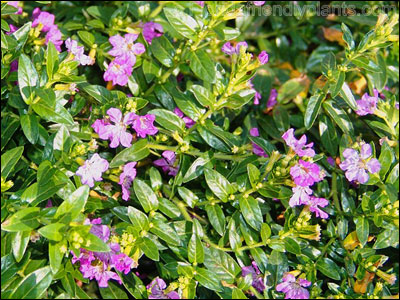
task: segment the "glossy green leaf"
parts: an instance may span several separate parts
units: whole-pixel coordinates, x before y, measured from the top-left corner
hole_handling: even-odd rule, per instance
[[[257,200],[254,198],[250,196],[246,197],[241,197],[239,198],[240,210],[244,218],[249,225],[253,228],[258,231],[261,229],[261,224],[263,223],[263,219],[260,207]]]
[[[37,72],[34,66],[29,57],[22,53],[19,58],[18,65],[18,83],[22,98],[28,105],[32,102],[34,94],[34,89],[37,85],[39,81],[39,77]]]
[[[40,235],[52,241],[56,241],[57,242],[61,241],[64,237],[64,234],[65,224],[57,223],[53,223],[40,228],[38,231]]]
[[[7,179],[8,175],[13,171],[13,169],[21,157],[24,150],[24,146],[20,146],[10,150],[1,155],[1,176]]]
[[[27,207],[29,208],[24,208],[20,210],[15,213],[8,219],[2,223],[1,228],[2,230],[11,232],[26,231],[30,231],[40,226],[40,224],[38,221],[38,213],[40,212],[40,208],[36,207]]]
[[[206,82],[213,83],[215,82],[216,76],[216,72],[214,64],[209,55],[205,51],[201,50],[195,50],[197,51],[190,52],[189,55],[189,66],[195,75]]]
[[[173,112],[163,109],[154,109],[150,111],[149,110],[149,114],[154,114],[156,117],[155,121],[159,124],[166,129],[173,131],[177,131],[182,134],[183,133],[185,128],[185,124],[184,121],[175,114]]]
[[[191,16],[187,14],[182,11],[175,8],[165,7],[163,10],[167,19],[172,26],[178,33],[187,38],[193,40],[196,38],[199,27],[198,23]]]
[[[335,262],[329,258],[320,258],[316,264],[316,266],[317,270],[321,272],[324,275],[334,280],[340,280],[341,277],[339,272],[339,268]]]
[[[309,99],[305,113],[304,120],[304,124],[307,129],[310,129],[313,125],[316,119],[319,114],[322,103],[325,98],[325,94],[318,94],[314,95]]]
[[[140,247],[143,251],[146,256],[152,260],[157,261],[159,261],[159,252],[156,244],[150,239],[146,237],[143,237],[142,242],[140,245]]]
[[[150,47],[153,54],[158,60],[160,63],[167,67],[172,67],[175,54],[175,50],[173,46],[169,40],[164,35],[153,40]]]
[[[137,178],[136,178],[133,183],[135,194],[141,204],[143,208],[146,213],[150,211],[151,210],[156,210],[158,207],[158,200],[156,195],[150,187],[143,181]]]
[[[125,149],[120,152],[114,157],[110,163],[110,168],[114,168],[122,165],[128,162],[133,162],[141,160],[147,157],[150,153],[150,152],[146,145],[147,145],[147,140],[145,139],[141,139],[130,147]]]
[[[13,292],[10,297],[12,299],[40,299],[46,292],[52,281],[53,276],[49,266],[45,266],[47,267],[40,268],[29,274],[16,286]]]
[[[228,196],[234,193],[234,190],[229,181],[222,175],[216,171],[212,169],[205,169],[204,172],[206,181],[208,186],[215,195],[220,199],[225,202],[227,201]]]
[[[188,259],[190,263],[195,263],[200,264],[198,263],[203,263],[204,259],[204,248],[202,243],[201,240],[198,235],[194,233],[191,238],[188,245]]]

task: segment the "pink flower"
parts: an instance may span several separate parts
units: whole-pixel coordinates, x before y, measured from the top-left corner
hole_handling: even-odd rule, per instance
[[[327,157],[327,161],[333,168],[336,164],[335,161],[332,157],[328,156],[330,157]]]
[[[122,283],[121,279],[118,274],[112,271],[110,271],[107,263],[97,260],[95,265],[87,264],[81,265],[80,270],[81,271],[84,278],[89,278],[90,280],[95,279],[97,280],[99,287],[108,287],[108,281],[111,279],[115,280],[119,282],[119,284],[123,284]]]
[[[258,290],[261,294],[265,289],[265,286],[263,282],[263,277],[260,271],[259,270],[257,265],[255,261],[253,261],[251,266],[242,267],[242,277],[246,277],[248,274],[252,274],[252,286]]]
[[[84,54],[84,47],[82,46],[78,46],[78,42],[69,38],[65,41],[65,45],[66,47],[68,52],[72,54],[74,56],[74,60],[79,62],[82,65],[90,65],[94,64],[94,59]]]
[[[285,293],[285,299],[309,299],[309,291],[304,287],[309,287],[312,283],[305,279],[300,279],[300,278],[296,280],[295,276],[289,273],[285,273],[283,277],[283,282],[277,285],[276,287],[276,291]]]
[[[252,143],[253,149],[253,153],[256,155],[263,157],[268,157],[268,154],[266,154],[262,147],[253,142]],[[259,133],[258,128],[251,128],[249,132],[251,136],[256,137],[260,136],[259,135]]]
[[[204,7],[205,1],[194,1],[196,4],[202,7]]]
[[[55,16],[54,15],[47,12],[44,12],[39,9],[41,8],[36,8],[33,12],[32,17],[33,15],[34,21],[33,19],[32,27],[37,27],[40,23],[43,26],[41,30],[43,32],[48,32],[54,25]]]
[[[52,25],[54,26],[51,26],[45,37],[46,42],[46,46],[49,42],[52,42],[57,50],[57,51],[61,52],[61,46],[63,42],[62,38],[62,34],[57,25]]]
[[[148,299],[180,299],[179,295],[176,291],[172,291],[166,294],[164,290],[165,290],[167,286],[164,280],[158,277],[156,277],[151,283],[146,286],[146,289],[151,291],[151,293],[148,297]]]
[[[328,200],[324,198],[320,198],[312,196],[311,195],[309,202],[306,204],[310,206],[309,207],[310,211],[315,213],[317,217],[325,219],[327,219],[329,216],[326,212],[320,209],[320,207],[326,207],[329,203],[329,201]]]
[[[275,106],[277,103],[277,98],[278,94],[276,89],[271,89],[269,97],[267,103],[267,108],[271,108]]]
[[[126,201],[128,201],[128,200],[130,196],[130,188],[132,183],[135,178],[137,173],[135,167],[137,163],[135,162],[132,162],[128,163],[124,166],[123,171],[120,175],[120,179],[119,183],[122,187],[122,199]]]
[[[235,46],[234,48],[230,42],[225,43],[222,47],[221,50],[225,53],[229,55],[235,54],[239,54],[240,53],[240,49],[242,46],[246,48],[248,47],[248,43],[243,41],[236,44],[236,48]]]
[[[139,137],[144,138],[148,135],[152,135],[157,134],[158,130],[153,124],[155,120],[155,115],[149,114],[148,114],[144,116],[139,116],[135,115],[135,116],[132,123],[132,127],[136,132]]]
[[[187,128],[191,128],[195,123],[195,121],[188,117],[184,115],[184,113],[177,107],[174,109],[174,113],[181,118],[182,118],[185,123]]]
[[[253,1],[253,4],[256,6],[260,6],[265,5],[263,4],[267,1]]]
[[[370,158],[372,154],[372,150],[370,144],[363,144],[361,147],[361,151],[360,153],[354,149],[348,148],[343,151],[343,155],[345,159],[339,166],[345,173],[346,178],[350,181],[357,181],[362,184],[366,183],[369,178],[367,171],[370,173],[377,173],[381,169],[381,165],[379,161],[375,158]]]
[[[12,61],[10,65],[10,72],[17,71],[18,69],[18,61],[17,59],[13,61]]]
[[[79,261],[81,265],[89,264],[96,259],[93,254],[94,253],[85,249],[80,249],[80,254],[78,258],[73,251],[71,251],[72,255],[72,257],[71,261],[74,265],[77,261]]]
[[[115,85],[125,86],[128,82],[129,77],[132,75],[133,66],[136,60],[136,58],[132,59],[135,61],[130,60],[125,57],[117,57],[109,64],[107,69],[105,72],[103,77],[105,81],[112,81],[114,86]]]
[[[307,140],[307,138],[304,134],[298,141],[294,136],[294,130],[295,129],[291,128],[285,132],[282,136],[282,137],[286,143],[295,153],[301,157],[305,156],[314,157],[315,155],[315,151],[311,148],[313,145],[313,143],[306,144]]]
[[[157,160],[152,163],[157,167],[161,167],[164,172],[171,176],[176,176],[179,170],[179,165],[176,165],[176,154],[172,151],[167,150],[162,153],[163,158]]]
[[[88,218],[84,221],[84,225],[91,225],[90,233],[91,233],[95,235],[105,242],[106,242],[109,240],[110,236],[110,230],[108,226],[106,225],[101,225],[102,221],[101,218],[98,218],[91,220]]]
[[[154,38],[159,37],[163,35],[163,29],[162,25],[154,22],[148,22],[143,25],[143,29],[142,33],[145,40],[150,44]]]
[[[136,55],[139,55],[145,52],[145,48],[143,44],[139,43],[134,43],[138,36],[139,35],[127,33],[124,37],[119,35],[115,35],[109,38],[109,41],[113,47],[108,53],[113,56],[117,58],[121,58],[125,63],[129,65],[134,66],[136,61]]]
[[[297,186],[292,188],[293,195],[292,196],[290,199],[289,204],[292,207],[301,205],[306,204],[310,202],[310,195],[312,194],[312,190],[307,186],[303,187],[301,186]]]
[[[13,33],[18,30],[18,27],[14,26],[13,24],[9,24],[10,30],[11,31],[6,32],[7,35],[11,35]]]
[[[253,89],[255,92],[254,101],[254,105],[259,105],[259,99],[260,101],[262,97],[261,94],[254,89],[254,84],[253,86],[252,79],[254,78],[251,78],[248,82],[249,87]]]
[[[108,134],[105,126],[110,124],[109,120],[99,119],[97,119],[91,126],[98,135],[104,137],[104,139],[108,139]]]
[[[7,4],[14,7],[18,9],[17,12],[14,13],[17,15],[21,15],[22,13],[22,7],[18,5],[19,3],[19,1],[7,1]]]
[[[298,164],[297,164],[290,169],[290,173],[296,185],[303,186],[303,187],[312,185],[316,182],[318,182],[322,180],[319,166],[317,164],[306,161],[304,161],[300,159]]]
[[[375,112],[379,98],[379,93],[377,89],[374,89],[374,96],[370,96],[366,93],[362,96],[361,100],[357,100],[357,108],[356,113],[361,116],[372,114]]]
[[[99,129],[99,137],[102,139],[107,140],[107,139],[111,141],[110,148],[117,148],[120,144],[125,147],[130,147],[132,140],[132,135],[126,131],[128,125],[132,124],[133,121],[136,115],[133,113],[129,113],[125,114],[124,118],[122,120],[122,112],[117,108],[111,108],[106,111],[112,124],[107,124],[103,130],[100,123],[96,124]]]
[[[84,164],[84,165],[79,167],[76,173],[76,175],[80,176],[82,184],[86,184],[90,187],[94,187],[94,181],[101,181],[102,179],[102,173],[109,169],[109,164],[107,160],[103,159],[98,155],[100,154],[95,153],[91,158],[90,160],[86,160]]]
[[[267,63],[269,60],[269,56],[267,52],[263,50],[258,56],[258,58],[259,62],[263,65]]]
[[[122,272],[125,274],[127,274],[130,272],[133,261],[130,257],[123,253],[119,253],[121,254],[112,255],[111,257],[111,261],[117,271]]]

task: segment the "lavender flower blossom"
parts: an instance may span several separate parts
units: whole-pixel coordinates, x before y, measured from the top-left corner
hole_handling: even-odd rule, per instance
[[[235,54],[239,54],[240,53],[240,49],[242,46],[246,48],[248,47],[248,43],[243,41],[236,44],[236,48],[235,46],[234,48],[230,42],[225,43],[222,47],[221,50],[225,53],[229,55]]]
[[[68,52],[72,54],[74,56],[74,60],[79,62],[82,65],[90,65],[94,64],[94,59],[84,54],[84,47],[82,46],[78,46],[78,42],[69,38],[65,41],[65,45],[66,47]]]
[[[108,53],[113,56],[121,59],[117,64],[121,64],[120,62],[124,61],[124,64],[134,66],[136,61],[136,55],[139,55],[145,52],[145,48],[143,44],[139,43],[134,43],[138,36],[139,35],[127,33],[124,37],[118,35],[110,36],[109,41],[113,47]]]
[[[343,155],[345,159],[339,166],[345,173],[346,178],[350,181],[357,181],[362,184],[366,183],[369,178],[367,171],[372,174],[377,173],[381,169],[381,165],[379,161],[375,158],[370,158],[372,155],[372,147],[368,144],[363,144],[361,147],[361,151],[360,153],[354,149],[348,148],[344,150]]]
[[[97,127],[98,134],[101,139],[105,140],[109,139],[111,141],[110,146],[112,148],[117,148],[120,144],[125,147],[130,147],[132,140],[132,135],[126,131],[128,125],[132,123],[136,115],[133,113],[129,113],[125,114],[124,118],[122,120],[122,114],[120,110],[116,108],[111,108],[107,110],[110,121],[115,124],[107,124],[103,129],[101,122],[95,123],[91,126],[95,125],[95,129]]]
[[[150,284],[146,286],[147,290],[150,290],[151,293],[148,297],[148,299],[180,299],[179,295],[176,291],[172,291],[166,294],[164,290],[167,288],[166,284],[164,280],[158,277],[156,277]]]
[[[132,122],[132,127],[136,132],[138,136],[144,138],[148,135],[155,135],[158,131],[158,129],[153,124],[155,120],[155,115],[149,114],[148,114],[144,116],[139,116],[135,115]]]
[[[309,291],[304,287],[309,287],[312,283],[305,279],[300,279],[300,278],[296,280],[295,276],[289,273],[286,273],[283,277],[283,282],[277,285],[276,287],[276,291],[285,293],[285,299],[309,299]]]
[[[99,154],[95,153],[91,158],[90,160],[86,160],[84,164],[84,165],[79,167],[76,173],[76,175],[80,176],[82,184],[86,184],[90,187],[94,187],[94,181],[102,181],[102,173],[109,169],[109,165],[108,161],[100,157]]]
[[[128,201],[130,196],[130,188],[132,183],[135,178],[137,173],[135,167],[137,163],[135,162],[131,162],[129,163],[128,163],[124,166],[123,171],[120,175],[120,179],[119,183],[122,187],[122,199],[126,201]]]
[[[300,159],[298,164],[297,164],[290,169],[290,173],[296,185],[303,186],[303,187],[312,185],[316,182],[318,182],[322,180],[321,172],[319,167],[317,164],[306,161],[304,161]]]
[[[292,207],[301,205],[306,204],[310,202],[310,195],[312,194],[312,190],[307,186],[304,187],[300,186],[295,186],[297,187],[293,187],[292,190],[293,194],[289,201],[289,205]]]
[[[269,97],[267,103],[267,108],[271,108],[275,106],[277,103],[277,96],[278,94],[276,89],[271,89]]]
[[[17,15],[21,15],[22,13],[22,8],[23,7],[19,6],[19,2],[21,1],[7,1],[7,4],[14,7],[18,9],[17,12],[14,13]]]
[[[257,264],[253,261],[251,266],[242,267],[242,277],[244,277],[249,274],[252,274],[253,281],[252,282],[252,286],[262,293],[265,289],[265,286],[263,282],[263,278],[261,273],[258,268]]]
[[[48,32],[54,25],[55,16],[53,14],[43,11],[40,10],[40,8],[35,8],[32,15],[34,20],[33,21],[32,26],[33,28],[37,27],[40,23],[43,26],[41,30],[43,32]]]
[[[195,121],[188,117],[184,115],[184,114],[177,106],[174,110],[174,113],[178,116],[184,121],[187,128],[191,128],[195,123]]]
[[[285,132],[282,136],[282,137],[286,143],[295,153],[301,157],[305,156],[314,157],[315,155],[315,151],[311,148],[313,145],[313,143],[305,144],[307,143],[307,139],[306,135],[301,136],[301,137],[298,141],[294,136],[294,130],[295,129],[291,128]]]
[[[257,143],[252,142],[253,149],[253,153],[256,155],[263,157],[268,157],[268,155],[264,150],[263,148],[256,144]],[[249,132],[251,136],[256,137],[260,136],[259,135],[259,133],[258,128],[251,128]]]
[[[143,29],[142,33],[145,40],[150,44],[154,38],[159,37],[163,35],[163,29],[162,25],[154,22],[148,22],[143,25]]]
[[[136,61],[136,58],[131,58],[131,59],[124,57],[117,57],[109,64],[107,69],[104,74],[103,77],[105,81],[112,81],[114,86],[115,85],[125,86],[128,82],[129,77],[132,75],[133,66]]]
[[[176,176],[179,170],[179,166],[180,165],[176,166],[176,154],[172,151],[167,150],[162,153],[163,158],[157,160],[153,162],[154,165],[162,168],[163,172],[167,173],[168,171],[168,175],[172,176]]]
[[[263,65],[267,63],[269,60],[269,56],[267,52],[263,50],[258,56],[258,58],[259,62]]]
[[[375,112],[379,98],[379,93],[377,89],[374,89],[374,96],[369,96],[367,92],[362,96],[361,100],[357,100],[357,108],[356,113],[361,116],[372,114]]]
[[[265,5],[263,4],[267,1],[253,1],[253,4],[256,6],[260,6]]]
[[[307,203],[309,206],[310,211],[315,213],[316,217],[327,219],[329,216],[326,212],[320,209],[320,207],[326,207],[329,203],[329,201],[328,200],[324,198],[320,198],[312,196],[311,195],[309,202]]]
[[[52,42],[57,50],[57,51],[61,52],[61,46],[63,42],[62,38],[62,34],[57,25],[53,25],[49,30],[47,33],[45,37],[45,43],[47,46],[49,42]]]

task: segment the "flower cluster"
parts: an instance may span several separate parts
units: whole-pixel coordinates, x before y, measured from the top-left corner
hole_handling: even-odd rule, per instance
[[[146,286],[147,291],[148,290],[149,294],[148,299],[180,299],[180,298],[179,294],[175,291],[170,291],[166,290],[167,286],[164,280],[158,277],[156,277],[151,283]]]
[[[328,214],[319,208],[329,205],[329,203],[327,199],[312,196],[312,191],[309,187],[320,181],[324,178],[324,174],[318,165],[314,163],[300,159],[297,164],[296,164],[290,168],[290,174],[296,186],[292,188],[293,195],[290,199],[289,204],[292,207],[302,205],[308,205],[310,211],[315,213],[317,217],[324,218],[328,218]],[[288,146],[297,154],[302,157],[306,156],[311,157],[315,157],[315,151],[312,149],[313,143],[307,144],[307,138],[304,134],[298,141],[294,136],[294,130],[292,128],[285,132],[282,137]]]
[[[127,128],[130,124],[136,132],[138,136],[144,138],[148,135],[154,135],[159,131],[154,125],[155,115],[150,114],[143,116],[139,116],[134,113],[126,113],[122,119],[122,112],[117,108],[111,108],[107,110],[108,117],[105,119],[97,119],[92,125],[92,127],[102,140],[111,140],[110,147],[115,148],[121,145],[125,147],[130,147],[133,139],[132,134],[127,132]]]
[[[124,253],[121,253],[121,248],[119,244],[110,242],[110,231],[109,227],[105,225],[101,225],[101,218],[91,220],[86,219],[84,223],[86,225],[91,225],[90,233],[94,234],[106,243],[108,242],[110,248],[110,252],[94,252],[80,248],[80,255],[77,257],[73,251],[72,263],[80,262],[80,270],[84,278],[92,279],[96,279],[100,287],[108,287],[108,280],[113,279],[122,284],[121,278],[116,272],[111,270],[112,269],[127,274],[131,271],[133,263],[132,259]]]
[[[32,15],[33,19],[32,26],[33,28],[37,27],[42,32],[46,33],[45,40],[46,46],[51,41],[55,46],[58,51],[61,52],[61,46],[63,42],[62,38],[62,34],[57,25],[54,24],[55,18],[53,14],[46,12],[40,10],[40,8],[34,8]]]
[[[108,53],[116,58],[109,64],[107,69],[103,77],[105,81],[112,81],[113,85],[117,85],[125,86],[128,82],[128,78],[132,75],[133,67],[136,62],[136,55],[139,55],[145,52],[145,48],[143,44],[139,43],[134,43],[139,36],[135,34],[128,33],[123,37],[118,34],[110,37],[109,40],[110,43],[113,47]]]
[[[380,171],[381,165],[379,161],[375,158],[371,158],[372,154],[372,150],[371,145],[367,144],[362,144],[360,153],[354,149],[348,148],[343,151],[343,156],[345,159],[339,166],[345,173],[346,178],[350,181],[357,181],[362,184],[366,183],[369,179],[368,173],[374,174]]]

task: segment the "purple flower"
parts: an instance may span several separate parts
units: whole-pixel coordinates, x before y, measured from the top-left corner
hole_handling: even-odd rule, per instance
[[[267,103],[267,108],[271,108],[275,106],[277,103],[277,96],[278,94],[276,89],[271,89],[269,97]]]
[[[106,263],[99,260],[96,260],[96,264],[92,265],[93,264],[87,264],[81,265],[80,270],[81,271],[84,278],[89,278],[90,280],[95,279],[97,280],[99,287],[108,287],[108,281],[111,279],[117,280],[121,285],[122,283],[121,279],[118,274],[114,272],[109,270],[109,266]]]
[[[91,220],[87,218],[84,222],[85,225],[91,225],[90,233],[91,233],[95,235],[105,242],[106,242],[109,240],[110,236],[110,230],[108,226],[106,225],[101,225],[102,220],[100,219],[102,218],[98,218]]]
[[[276,287],[276,291],[285,293],[285,299],[309,299],[309,293],[307,289],[305,289],[305,287],[309,287],[312,283],[305,279],[300,279],[300,278],[296,280],[295,276],[289,273],[285,273],[283,277],[283,282],[277,285]]]
[[[99,154],[95,153],[91,158],[90,160],[86,160],[84,164],[84,165],[79,167],[76,173],[76,175],[80,176],[82,184],[86,184],[90,187],[94,187],[94,181],[101,181],[102,179],[102,173],[109,169],[109,165],[108,161],[100,157]]]
[[[261,94],[254,89],[254,86],[251,80],[254,78],[251,78],[248,82],[249,87],[252,88],[255,92],[254,101],[254,105],[259,105],[259,99],[260,101],[262,97]]]
[[[235,54],[239,54],[240,53],[240,49],[242,46],[246,48],[248,47],[248,43],[243,41],[236,44],[236,48],[235,46],[234,48],[230,42],[225,43],[222,47],[221,50],[225,53],[229,55]]]
[[[252,142],[253,149],[253,153],[256,155],[263,157],[268,157],[268,154],[266,154],[263,148],[256,144],[257,143]],[[251,128],[249,132],[251,136],[256,137],[260,136],[259,135],[259,133],[258,128]]]
[[[113,255],[111,256],[111,260],[114,267],[117,271],[122,272],[125,274],[127,274],[130,272],[133,261],[130,257],[123,253],[119,253],[121,254]]]
[[[75,256],[74,252],[72,251],[71,250],[72,256],[71,262],[74,264],[78,261],[79,261],[81,265],[89,264],[96,259],[94,256],[93,252],[81,248],[79,257]]]
[[[187,128],[191,128],[195,123],[195,121],[188,117],[184,115],[184,113],[177,107],[174,109],[174,113],[181,118],[182,118],[185,123]]]
[[[109,120],[99,119],[97,119],[91,126],[94,130],[99,136],[100,137],[106,140],[107,138],[108,140],[108,135],[107,131],[106,126],[110,124]]]
[[[130,196],[130,188],[132,183],[135,178],[137,173],[135,167],[137,163],[135,162],[132,162],[128,163],[124,166],[123,171],[120,175],[120,179],[119,183],[122,187],[122,199],[126,201],[128,201],[128,200]]]
[[[312,194],[312,190],[307,186],[303,187],[301,186],[297,186],[292,188],[293,195],[292,196],[290,199],[289,204],[291,207],[298,206],[304,204],[306,204],[310,202],[310,195]]]
[[[242,267],[242,277],[244,277],[249,274],[252,274],[252,280],[253,278],[252,285],[252,286],[262,293],[265,289],[265,286],[263,282],[263,278],[261,273],[258,268],[257,264],[253,261],[251,266]]]
[[[343,151],[343,155],[345,159],[339,166],[345,173],[346,178],[350,181],[357,181],[362,184],[366,183],[369,178],[367,171],[372,174],[380,171],[381,165],[379,161],[375,158],[370,158],[372,154],[372,150],[370,144],[363,144],[361,147],[361,151],[360,153],[354,149],[348,148]]]
[[[265,5],[263,4],[267,1],[253,1],[253,4],[256,6],[260,6]]]
[[[39,9],[41,8],[35,8],[32,15],[34,19],[32,25],[32,27],[37,27],[40,23],[43,26],[41,30],[43,32],[48,32],[54,25],[55,16],[54,15],[47,12],[44,12]]]
[[[313,185],[316,182],[318,182],[322,180],[322,178],[319,166],[317,164],[305,161],[304,161],[300,159],[298,164],[297,164],[290,169],[290,173],[296,185],[298,185],[304,187]]]
[[[311,196],[309,201],[308,203],[310,211],[315,213],[317,217],[325,219],[327,219],[329,216],[326,212],[320,209],[320,207],[326,207],[329,203],[329,201],[328,200],[324,198],[320,198],[312,196]]]
[[[109,139],[111,141],[110,146],[112,148],[117,148],[120,144],[125,147],[130,147],[132,140],[132,134],[126,131],[128,125],[132,123],[136,115],[133,113],[126,113],[122,120],[122,112],[117,108],[111,108],[107,110],[110,121],[115,124],[110,124],[104,125],[106,128],[102,128],[101,122],[96,123],[96,121],[92,126],[93,128],[97,127],[97,132],[100,138],[105,140]]]
[[[367,115],[369,114],[373,114],[376,109],[379,98],[379,93],[377,89],[374,89],[374,96],[369,96],[367,92],[362,96],[361,100],[357,100],[357,108],[356,113],[361,116]]]
[[[45,37],[46,45],[50,42],[52,42],[57,50],[57,51],[61,52],[61,46],[63,42],[62,38],[62,34],[57,25],[53,25],[47,33]]]
[[[166,284],[164,280],[158,277],[156,277],[150,284],[146,286],[146,290],[150,290],[151,294],[148,297],[148,299],[180,299],[179,295],[176,291],[172,291],[166,294],[165,295]]]
[[[163,29],[162,25],[154,22],[148,22],[143,25],[143,29],[142,33],[145,40],[150,44],[154,38],[159,37],[163,35]]]
[[[18,61],[17,59],[13,61],[12,61],[10,65],[10,72],[17,71],[18,69]]]
[[[66,47],[68,52],[72,54],[74,56],[74,60],[79,62],[82,65],[90,65],[94,64],[94,59],[84,54],[84,47],[82,46],[78,46],[78,42],[69,38],[65,41],[65,45]]]
[[[269,60],[269,56],[267,52],[263,50],[258,56],[258,58],[259,62],[263,65],[267,63]]]
[[[134,60],[133,65],[131,60],[130,60],[125,57],[117,57],[109,64],[107,69],[104,74],[103,77],[105,81],[112,81],[113,85],[117,85],[124,86],[128,83],[128,79],[132,74],[133,67],[135,60],[136,62],[136,57]]]
[[[194,1],[196,4],[202,7],[204,7],[205,1]]]
[[[155,115],[151,114],[148,114],[144,116],[137,116],[136,114],[132,122],[132,127],[136,132],[138,136],[144,138],[148,135],[155,135],[158,131],[158,129],[153,124],[155,120]]]
[[[18,27],[14,26],[13,24],[9,24],[10,30],[11,31],[6,32],[7,35],[11,35],[13,33],[18,30]]]
[[[298,141],[294,136],[294,130],[295,129],[291,128],[285,132],[282,136],[282,137],[286,143],[295,153],[301,157],[305,156],[314,157],[315,155],[315,151],[311,148],[313,145],[313,143],[305,144],[307,143],[307,139],[306,135],[301,136],[301,137]]]
[[[108,53],[113,56],[117,58],[121,58],[121,62],[126,61],[123,64],[131,65],[131,67],[135,65],[136,59],[136,55],[139,55],[145,52],[145,48],[143,44],[139,43],[134,43],[138,36],[139,35],[127,33],[124,37],[119,35],[115,35],[109,38],[109,41],[113,47]],[[118,64],[122,64],[119,61]]]
[[[333,167],[334,167],[336,163],[335,164],[335,160],[331,157],[329,157],[331,156],[327,157],[327,162]]]
[[[153,162],[154,165],[162,168],[163,172],[167,173],[168,171],[168,175],[172,176],[176,176],[176,173],[177,175],[179,168],[179,164],[177,167],[176,164],[176,154],[172,151],[167,150],[162,153],[163,158],[157,160]]]
[[[21,7],[17,4],[19,4],[19,1],[7,1],[7,4],[14,7],[18,9],[16,13],[15,11],[15,14],[18,15],[22,14],[22,7]]]

